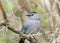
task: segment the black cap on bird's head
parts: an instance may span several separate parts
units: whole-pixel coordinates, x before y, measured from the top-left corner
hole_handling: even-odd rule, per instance
[[[36,19],[34,20],[39,19],[40,19],[38,13],[36,12],[29,12],[31,13],[27,13],[29,14],[25,16],[27,16],[31,19]]]
[[[38,12],[29,12],[29,14],[25,16],[33,16],[33,15],[37,13]]]

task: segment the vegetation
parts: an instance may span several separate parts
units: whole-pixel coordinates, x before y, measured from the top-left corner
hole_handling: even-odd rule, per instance
[[[22,25],[27,19],[29,17],[24,16],[30,12],[35,11],[39,14],[41,22],[40,31],[41,32],[37,33],[41,35],[37,36],[36,36],[38,41],[41,43],[60,43],[60,1],[58,0],[0,0],[0,43],[18,43],[20,37],[19,36],[20,33],[19,32],[20,28],[21,30]]]

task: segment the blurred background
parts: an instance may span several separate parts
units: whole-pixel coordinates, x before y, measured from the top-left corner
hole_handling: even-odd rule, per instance
[[[10,27],[12,27],[16,30],[20,30],[22,26],[22,24],[26,21],[28,17],[24,16],[30,12],[35,11],[39,14],[41,22],[41,26],[40,30],[41,28],[40,33],[44,33],[38,37],[38,39],[40,42],[41,43],[60,43],[60,0],[0,0],[0,24],[6,21],[8,21],[5,23],[10,23],[8,24],[12,26]],[[19,39],[19,35],[8,29],[7,30],[7,26],[0,26],[0,43],[18,43]]]

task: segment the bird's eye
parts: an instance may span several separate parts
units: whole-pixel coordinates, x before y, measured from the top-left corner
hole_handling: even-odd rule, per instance
[[[34,15],[33,13],[32,16]]]

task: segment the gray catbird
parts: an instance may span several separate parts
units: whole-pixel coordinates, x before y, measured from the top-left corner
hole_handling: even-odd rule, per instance
[[[28,34],[35,34],[39,31],[40,27],[40,19],[39,15],[35,12],[31,12],[27,15],[25,16],[28,16],[28,20],[24,23],[22,27],[21,32],[22,33],[27,35]],[[22,37],[21,40],[20,39],[19,43],[24,43],[24,39]]]

